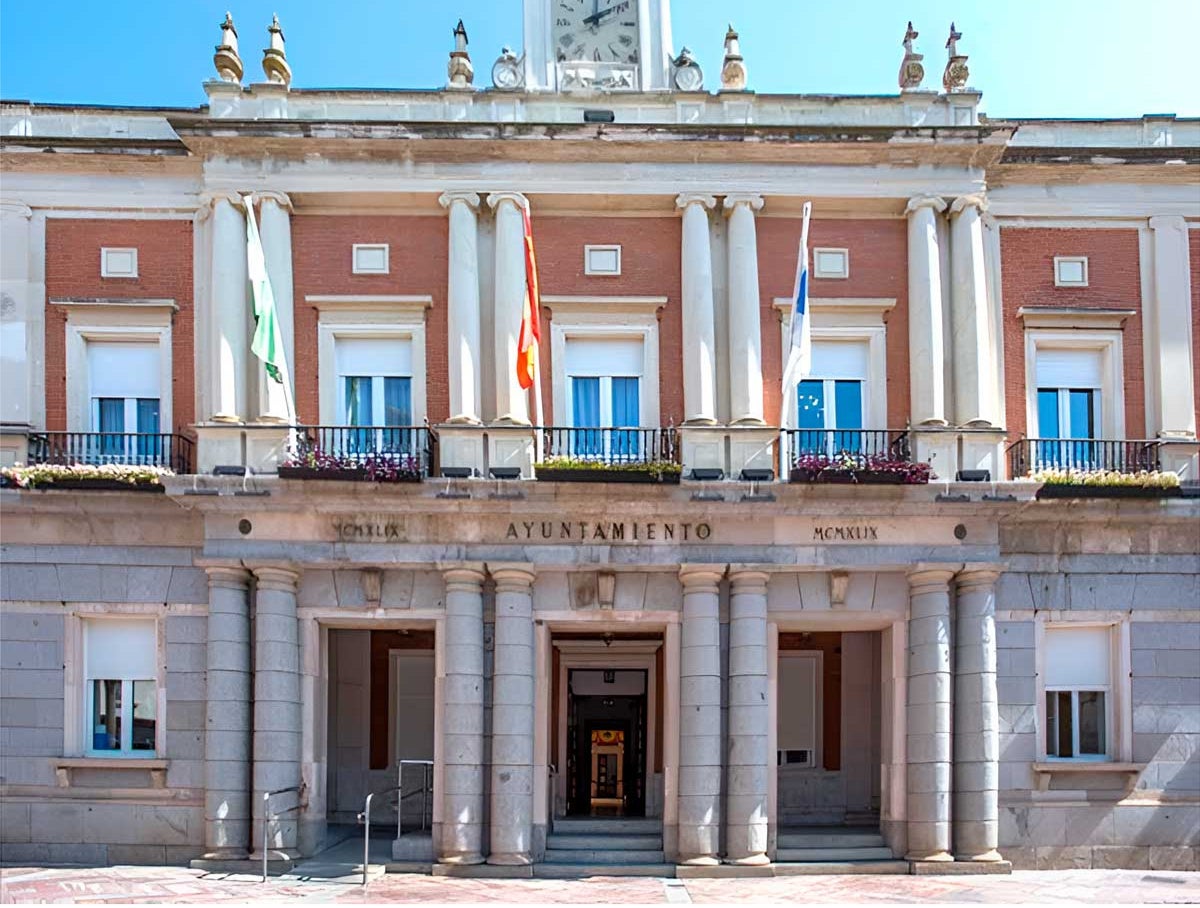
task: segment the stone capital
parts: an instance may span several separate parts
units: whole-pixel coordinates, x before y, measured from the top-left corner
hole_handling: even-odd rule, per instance
[[[438,568],[442,572],[447,592],[465,592],[481,594],[483,582],[485,578],[484,565],[480,563],[462,563],[460,564],[439,564]]]
[[[956,567],[942,567],[923,565],[917,565],[907,573],[908,582],[911,594],[916,594],[930,592],[948,592],[950,583],[956,573]]]
[[[496,593],[505,592],[530,593],[536,575],[535,566],[530,563],[488,563],[485,567],[496,583]]]
[[[244,591],[248,588],[250,575],[250,571],[240,565],[230,564],[208,564],[203,566],[207,574],[209,589],[222,588]]]
[[[219,204],[227,203],[240,213],[244,211],[244,197],[235,192],[221,190],[219,191],[208,191],[201,193],[199,198],[200,204],[196,214],[197,220],[202,221],[210,216]]]
[[[974,193],[956,197],[950,206],[950,216],[957,215],[972,207],[976,208],[981,215],[988,210],[988,202],[986,196],[981,193]]]
[[[706,209],[711,209],[715,207],[716,203],[716,197],[710,194],[697,192],[685,192],[679,194],[676,199],[676,207],[681,210],[686,210],[688,206],[697,204],[702,206]]]
[[[905,211],[906,215],[916,212],[924,208],[929,208],[933,210],[935,214],[946,211],[947,205],[945,201],[942,197],[933,195],[921,195],[909,198]]]
[[[1000,568],[988,565],[981,565],[977,566],[967,565],[957,574],[955,580],[958,590],[963,591],[980,588],[993,587],[1002,572]]]
[[[528,204],[527,198],[523,193],[508,191],[498,192],[489,193],[487,197],[487,203],[489,207],[498,212],[501,204],[505,202],[510,202],[519,209],[525,208]]]
[[[254,197],[263,202],[271,201],[279,207],[290,214],[294,212],[293,206],[290,197],[285,193],[273,190],[266,190],[253,193]]]
[[[0,216],[20,217],[27,220],[31,218],[33,213],[32,208],[22,202],[15,200],[0,201]]]
[[[1186,235],[1187,229],[1186,222],[1182,216],[1151,216],[1148,222],[1150,229],[1157,231],[1176,230]]]
[[[717,564],[705,565],[695,564],[681,566],[679,574],[680,580],[686,592],[706,592],[714,594],[718,592],[720,580],[725,575],[726,564]]]
[[[764,204],[764,199],[762,195],[757,193],[731,193],[724,196],[723,203],[723,208],[727,213],[731,213],[740,204],[744,204],[750,207],[751,211],[757,211],[761,210]]]
[[[735,565],[731,565],[729,572],[732,594],[758,594],[766,595],[769,576],[767,572],[756,568]]]
[[[465,204],[474,211],[478,209],[480,202],[480,197],[478,193],[470,191],[446,191],[439,196],[438,201],[440,205],[448,210],[457,202],[461,202]]]
[[[250,564],[246,565],[254,572],[257,590],[268,590],[296,594],[301,574],[299,570],[289,564],[279,563],[273,564]]]

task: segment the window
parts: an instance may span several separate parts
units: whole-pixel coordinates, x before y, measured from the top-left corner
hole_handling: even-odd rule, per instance
[[[412,344],[407,338],[338,338],[336,345],[338,396],[338,423],[348,427],[372,427],[346,433],[332,442],[341,454],[358,454],[410,452],[416,440],[414,432],[397,429],[413,425],[412,400]]]
[[[813,253],[814,277],[825,279],[845,279],[849,277],[849,253],[847,248],[816,248]]]
[[[1086,469],[1099,464],[1101,452],[1095,441],[1101,434],[1102,417],[1103,353],[1093,349],[1043,349],[1038,351],[1036,370],[1037,423],[1035,437],[1043,439],[1079,439],[1073,442],[1059,441],[1040,443],[1035,456],[1039,466],[1065,467]]]
[[[593,276],[619,276],[621,272],[621,245],[585,245],[584,249],[585,267],[585,274]]]
[[[134,248],[121,248],[103,247],[101,251],[101,276],[105,278],[138,278],[138,250]]]
[[[1107,626],[1062,627],[1054,626],[1044,628],[1042,662],[1045,709],[1044,748],[1047,759],[1108,760],[1111,751],[1109,730],[1112,726],[1112,629]]]
[[[637,458],[640,450],[638,433],[634,431],[603,431],[610,428],[635,429],[641,425],[641,392],[643,365],[643,344],[642,339],[598,338],[568,338],[566,342],[566,371],[569,387],[569,421],[572,428],[597,430],[571,433],[570,455],[588,457]]]
[[[88,461],[95,463],[157,463],[163,458],[165,441],[162,435],[160,345],[156,343],[113,341],[89,341],[87,345],[90,424],[91,432],[99,433],[89,444]]]
[[[819,737],[822,721],[823,654],[819,651],[805,652],[779,653],[778,715],[777,724],[777,765],[789,765],[801,768],[815,768],[821,766]]]
[[[354,244],[352,248],[352,270],[354,274],[389,274],[389,244]]]
[[[1088,257],[1071,257],[1055,256],[1054,263],[1055,286],[1060,287],[1088,287]]]
[[[84,745],[91,756],[155,756],[159,717],[157,671],[157,625],[155,620],[89,619],[84,622],[85,704],[86,723]]]
[[[796,437],[797,454],[822,453],[831,455],[843,451],[862,452],[864,439],[863,430],[868,366],[867,344],[850,342],[814,341],[811,375],[797,384],[796,427],[801,430]]]

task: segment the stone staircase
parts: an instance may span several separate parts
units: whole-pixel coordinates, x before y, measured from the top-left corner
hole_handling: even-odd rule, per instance
[[[837,873],[906,874],[910,871],[906,861],[896,859],[878,830],[867,827],[837,826],[811,826],[780,829],[777,836],[776,875],[791,873]]]
[[[553,830],[548,836],[544,863],[535,866],[534,875],[540,877],[567,877],[584,875],[673,876],[674,866],[664,864],[661,818],[566,818],[554,821]]]

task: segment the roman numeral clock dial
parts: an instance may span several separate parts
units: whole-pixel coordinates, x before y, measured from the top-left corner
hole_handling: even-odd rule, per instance
[[[638,0],[552,0],[554,29],[555,57],[560,62],[581,62],[635,64],[639,63],[638,44]]]

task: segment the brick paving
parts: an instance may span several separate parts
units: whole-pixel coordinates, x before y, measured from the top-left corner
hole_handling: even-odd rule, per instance
[[[578,880],[492,880],[390,875],[373,879],[365,890],[354,884],[324,880],[302,882],[273,880],[265,885],[250,876],[207,873],[184,868],[119,866],[102,868],[0,868],[0,903],[146,904],[304,901],[362,903],[660,904],[689,902],[700,903],[980,903],[984,904],[1045,903],[1200,903],[1200,873],[1133,871],[1018,871],[1009,876],[949,877],[863,876],[812,876],[757,879],[676,880],[636,878],[594,878]]]

